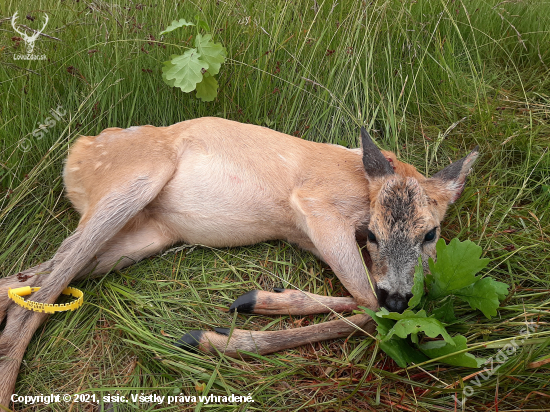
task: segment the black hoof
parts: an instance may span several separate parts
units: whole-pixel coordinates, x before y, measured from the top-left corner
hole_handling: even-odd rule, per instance
[[[199,353],[198,346],[202,337],[204,331],[200,330],[192,330],[183,336],[179,341],[175,343],[175,346],[185,350],[192,353]]]
[[[253,290],[237,298],[234,302],[230,307],[229,312],[231,313],[236,310],[240,313],[252,313],[255,307],[257,299],[257,290]]]
[[[284,293],[285,289],[286,288],[273,288],[274,292],[277,293]]]
[[[231,329],[227,328],[214,328],[214,331],[219,334],[226,335],[224,336],[229,336]]]

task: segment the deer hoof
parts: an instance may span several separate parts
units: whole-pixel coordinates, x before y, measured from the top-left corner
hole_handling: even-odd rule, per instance
[[[175,346],[185,350],[191,353],[198,353],[200,352],[198,347],[204,332],[203,330],[192,330],[183,336],[175,345]]]
[[[215,353],[217,348],[225,348],[227,346],[228,340],[231,330],[230,328],[214,328],[214,332],[203,330],[193,330],[184,335],[179,341],[175,343],[175,346],[180,348],[188,352],[196,354],[203,353]]]
[[[232,313],[236,310],[239,313],[253,313],[257,301],[257,297],[258,291],[254,290],[249,292],[248,292],[236,299],[230,307],[229,312]]]

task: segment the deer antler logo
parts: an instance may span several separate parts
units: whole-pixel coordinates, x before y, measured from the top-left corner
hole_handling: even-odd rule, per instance
[[[18,15],[17,11],[13,16],[11,20],[12,26],[16,32],[20,34],[24,41],[26,45],[28,55],[32,54],[34,49],[34,43],[46,26],[48,22],[49,18],[47,14],[45,13],[46,18],[43,27],[38,31],[35,30],[33,35],[29,36],[24,32],[18,30],[15,24]]]

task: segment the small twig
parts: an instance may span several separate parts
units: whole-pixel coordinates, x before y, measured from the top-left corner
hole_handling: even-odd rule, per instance
[[[39,75],[39,73],[33,70],[26,68],[18,66],[18,65],[6,62],[2,63],[9,67],[15,68],[28,71],[28,72],[32,72],[34,74]]]
[[[550,356],[549,358],[534,362],[529,363],[526,368],[528,369],[533,368],[538,368],[549,363],[550,363]]]
[[[321,86],[322,88],[322,85],[314,81],[309,79],[302,76],[301,78],[306,81],[311,83],[316,86]]]
[[[31,31],[35,33],[39,33],[40,36],[43,36],[57,41],[62,42],[62,40],[58,38],[45,34],[29,27],[23,24],[18,24],[18,26]]]
[[[502,20],[507,22],[513,29],[516,33],[518,38],[519,43],[523,46],[526,51],[527,49],[525,42],[522,38],[520,33],[513,24],[500,13],[497,10],[497,14],[501,17]]]
[[[190,248],[191,249],[187,252],[190,253],[197,247],[197,245],[185,244],[184,244],[177,247],[171,248],[165,251],[161,256],[164,256],[168,254],[178,252],[188,248]]]

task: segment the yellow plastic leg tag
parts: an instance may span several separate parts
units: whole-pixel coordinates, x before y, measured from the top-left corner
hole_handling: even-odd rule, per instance
[[[62,294],[74,296],[72,297],[78,298],[72,302],[64,304],[47,304],[31,301],[25,301],[23,296],[27,296],[34,292],[40,290],[40,287],[32,287],[28,286],[24,287],[18,288],[8,290],[8,297],[20,306],[33,311],[39,312],[52,313],[66,311],[70,310],[73,311],[79,308],[83,303],[83,292],[73,287],[68,287],[63,290]]]

